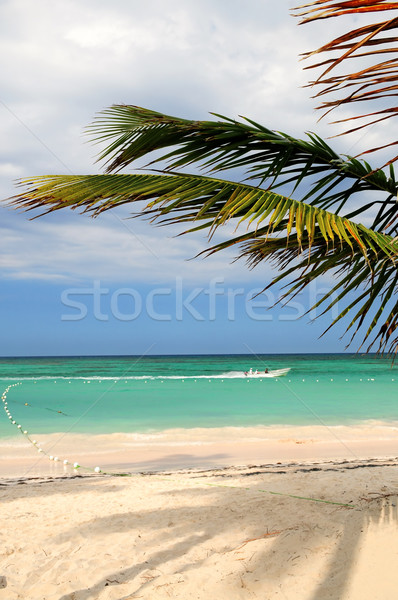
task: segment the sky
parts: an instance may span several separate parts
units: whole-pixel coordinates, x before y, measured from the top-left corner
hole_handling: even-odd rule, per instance
[[[298,55],[341,33],[335,19],[325,25],[300,26],[289,10],[296,4],[287,0],[165,0],[84,0],[1,0],[0,5],[0,128],[3,142],[0,149],[0,199],[17,194],[16,179],[32,175],[97,173],[101,166],[95,163],[97,148],[90,144],[83,130],[99,111],[115,103],[134,104],[185,118],[206,119],[211,111],[231,117],[247,116],[273,129],[299,136],[312,130],[325,137],[339,133],[317,114]],[[234,254],[227,251],[206,259],[193,257],[206,247],[206,238],[196,235],[177,237],[178,228],[157,228],[142,219],[129,219],[129,209],[118,209],[94,220],[69,210],[31,220],[31,215],[12,209],[4,202],[0,204],[0,356],[8,356],[324,352],[343,352],[348,338],[340,339],[344,328],[338,327],[319,338],[330,322],[330,315],[314,320],[315,313],[306,314],[314,301],[334,284],[326,278],[287,306],[273,306],[281,293],[278,289],[256,296],[276,274],[267,263],[250,271],[243,261],[233,262]],[[334,141],[336,149],[354,154],[372,144],[379,144],[383,129]]]

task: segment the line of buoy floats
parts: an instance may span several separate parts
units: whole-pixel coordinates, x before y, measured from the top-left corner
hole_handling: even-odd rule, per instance
[[[18,423],[13,417],[8,407],[7,396],[10,389],[21,385],[23,383],[19,382],[14,384],[10,384],[3,392],[1,398],[5,412],[12,425],[16,426],[22,435],[34,446],[38,453],[47,457],[50,461],[54,461],[56,463],[61,462],[58,456],[49,455],[41,446],[40,442],[31,438],[27,430],[23,429],[22,425]],[[102,472],[98,466],[93,469],[81,466],[77,461],[73,463],[67,459],[63,459],[63,466],[73,465],[73,469],[77,472],[80,468],[90,471],[92,471],[98,474]],[[28,403],[24,404],[28,406]]]
[[[276,384],[280,381],[286,381],[295,383],[316,381],[314,382],[324,382],[328,381],[333,382],[339,382],[342,380],[333,378],[319,379],[314,380],[312,379],[297,379],[293,380],[282,377],[271,377],[266,380],[273,380]],[[258,377],[245,377],[232,377],[225,379],[220,379],[220,377],[211,377],[207,379],[206,377],[201,377],[200,381],[208,380],[208,382],[220,381],[222,383],[234,380],[244,380],[248,383],[251,383],[251,380],[262,382],[265,380]],[[146,384],[159,382],[163,384],[165,380],[157,378],[152,378],[148,380],[139,379],[124,380],[124,383],[128,383],[132,381],[144,382]],[[377,378],[345,378],[344,382],[367,382],[365,381],[372,382],[377,381]],[[83,384],[100,383],[104,383],[103,380],[94,379],[92,380],[86,380],[82,381]],[[183,383],[187,382],[185,378],[177,379],[179,378],[166,378],[167,381],[175,382],[179,381]],[[111,381],[114,383],[118,383],[123,382],[122,379],[106,380],[106,382]],[[199,380],[189,377],[189,381],[196,383]],[[391,382],[395,382],[396,378],[391,378]],[[68,385],[73,382],[68,381]],[[36,384],[37,380],[32,382]],[[56,384],[57,380],[52,382]],[[384,381],[388,381],[385,378]]]
[[[15,426],[31,445],[36,449],[39,454],[46,456],[51,461],[58,463],[60,460],[58,456],[49,455],[40,445],[40,442],[31,438],[28,431],[22,427],[23,426],[14,419],[8,407],[7,396],[8,393],[11,388],[22,385],[21,381],[13,384],[9,384],[3,392],[1,398],[4,410],[11,424]],[[92,471],[97,474],[102,472],[100,467],[96,466],[94,469],[87,467],[83,467],[77,462],[72,462],[67,459],[63,459],[63,466],[73,465],[73,469],[77,472],[81,468],[85,470]],[[374,382],[377,378],[359,378],[360,382],[366,381],[370,382]],[[91,381],[86,380],[82,382],[90,385]],[[350,378],[345,378],[345,382],[349,382]],[[185,379],[180,379],[181,383],[185,383]],[[274,378],[275,383],[278,383],[278,378]],[[330,378],[330,382],[334,382],[334,378]],[[395,382],[395,378],[391,378],[391,382]],[[121,380],[116,379],[113,383],[116,383]],[[210,378],[207,382],[211,382],[214,380]],[[309,381],[303,378],[301,382]],[[93,380],[101,383],[102,383],[102,380]],[[246,379],[247,383],[250,383],[250,379]],[[25,406],[31,406],[27,403],[24,403]],[[316,378],[315,382],[319,382],[320,380]],[[222,384],[225,379],[221,379]],[[291,383],[291,379],[286,380]],[[146,385],[147,380],[143,381]],[[161,384],[165,381],[160,380]],[[195,378],[194,380],[195,384],[197,381]],[[152,381],[159,381],[159,380],[149,380]],[[174,379],[171,381],[179,381]],[[123,382],[127,383],[127,379]],[[69,385],[72,381],[68,381]],[[263,381],[261,378],[259,381]],[[34,383],[38,383],[35,380]]]

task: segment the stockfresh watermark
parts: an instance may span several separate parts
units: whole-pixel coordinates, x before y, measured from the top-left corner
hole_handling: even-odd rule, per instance
[[[302,292],[291,299],[280,303],[280,296],[271,289],[265,290],[259,287],[250,288],[239,286],[227,285],[223,277],[212,277],[206,285],[193,287],[184,283],[183,277],[176,277],[172,284],[146,288],[128,287],[119,287],[114,289],[102,284],[100,280],[94,280],[91,286],[83,287],[72,287],[64,289],[61,294],[62,311],[61,321],[81,321],[90,316],[96,320],[106,322],[114,319],[120,321],[134,321],[144,316],[154,321],[182,321],[187,318],[197,321],[214,321],[221,317],[233,322],[243,314],[252,321],[295,321],[307,314],[310,320],[315,319],[322,311],[322,307],[312,308],[332,289],[313,281],[307,288],[306,293]],[[331,308],[332,318],[336,318],[339,314],[337,301]],[[337,298],[336,293],[332,293],[329,300],[334,302]],[[270,311],[274,306],[278,306],[278,310]]]

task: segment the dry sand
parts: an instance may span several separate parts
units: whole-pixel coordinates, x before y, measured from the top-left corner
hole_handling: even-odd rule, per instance
[[[377,459],[364,461],[356,459],[349,461],[324,461],[317,464],[275,464],[266,466],[232,467],[209,470],[176,470],[168,473],[136,474],[126,477],[105,475],[77,476],[72,473],[61,478],[1,479],[0,599],[57,600],[200,599],[234,600],[257,598],[263,600],[388,600],[398,597],[398,519],[397,512],[398,474],[395,460]]]

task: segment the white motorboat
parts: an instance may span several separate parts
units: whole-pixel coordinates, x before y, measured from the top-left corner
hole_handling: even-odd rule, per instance
[[[271,378],[285,376],[290,370],[290,368],[284,368],[282,369],[261,371],[255,370],[254,372],[251,368],[249,371],[245,372],[244,373],[245,376],[249,378]]]

